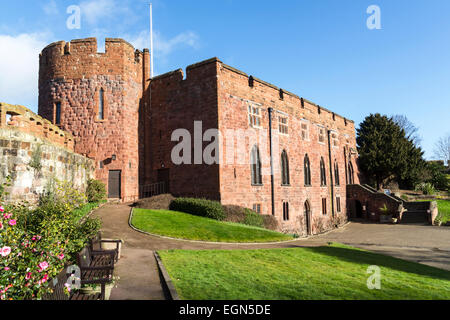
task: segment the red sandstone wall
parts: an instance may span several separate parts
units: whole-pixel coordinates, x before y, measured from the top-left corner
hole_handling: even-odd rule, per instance
[[[4,103],[0,103],[0,127],[5,128],[13,128],[22,132],[31,134],[38,138],[44,138],[49,142],[60,147],[66,148],[70,151],[74,151],[74,145],[73,136],[69,133],[62,130],[59,127],[55,126],[47,120],[37,115],[30,110],[23,106],[17,105],[12,105]],[[9,121],[7,121],[7,116],[10,115]]]
[[[97,53],[97,43],[95,37],[90,39],[74,40],[69,43],[57,42],[46,47],[42,52],[40,58],[39,89],[39,114],[54,123],[55,119],[55,103],[61,102],[62,106],[60,127],[72,133],[75,138],[75,151],[96,160],[96,178],[108,184],[109,170],[122,170],[122,200],[129,201],[138,198],[138,129],[139,107],[144,87],[144,57],[148,59],[148,55],[134,49],[130,44],[120,39],[106,39],[106,53]],[[98,120],[99,89],[105,90],[105,120]],[[116,161],[110,160],[114,153],[117,157]],[[100,169],[100,161],[104,162],[104,168]]]
[[[206,197],[212,199],[220,199],[219,186],[218,165],[173,165],[171,158],[172,149],[179,143],[171,141],[172,133],[177,129],[187,129],[192,137],[192,164],[194,160],[193,149],[194,121],[203,121],[203,132],[210,128],[218,128],[217,101],[217,65],[214,59],[200,64],[187,67],[186,72],[186,79],[183,79],[183,71],[179,70],[156,77],[151,82],[151,91],[147,105],[150,106],[141,117],[141,125],[146,129],[141,141],[145,148],[141,152],[142,169],[141,174],[142,185],[158,182],[158,170],[169,169],[170,175],[170,192],[175,195],[180,196]]]
[[[248,111],[249,104],[256,104],[262,108],[262,129],[268,133],[269,122],[267,109],[271,107],[287,114],[289,121],[289,136],[278,134],[278,117],[275,111],[272,127],[274,135],[279,136],[279,150],[274,150],[275,180],[275,214],[284,231],[307,233],[304,221],[304,204],[308,199],[312,208],[312,233],[318,233],[330,228],[332,220],[330,175],[328,145],[318,143],[318,124],[337,132],[339,139],[339,145],[332,148],[332,161],[336,160],[339,164],[340,186],[335,188],[334,193],[341,198],[341,212],[335,215],[346,221],[346,175],[344,155],[344,147],[356,149],[355,132],[354,123],[330,112],[317,106],[305,100],[303,108],[299,97],[286,92],[280,97],[279,88],[255,79],[253,87],[249,87],[249,78],[246,74],[218,62],[219,124],[220,131],[239,128],[244,130],[249,128]],[[254,204],[261,204],[263,214],[272,214],[271,193],[270,162],[263,162],[263,168],[266,172],[263,176],[263,186],[252,186],[250,165],[225,164],[220,167],[220,190],[222,203],[239,205],[252,208]],[[281,186],[280,157],[283,150],[287,151],[289,157],[290,175],[290,187]],[[312,187],[304,187],[303,158],[307,152],[311,161]],[[302,141],[300,134],[300,119],[307,119],[309,123],[309,141]],[[327,187],[320,187],[320,157],[325,159],[327,179]],[[290,221],[284,222],[282,216],[283,204],[284,200],[290,203]],[[327,215],[322,214],[322,198],[327,198]],[[243,149],[249,156],[252,145],[247,141]],[[355,183],[358,183],[357,165],[352,158],[355,171]],[[269,158],[269,143],[267,139],[266,153],[261,155]],[[260,152],[264,152],[260,145]]]

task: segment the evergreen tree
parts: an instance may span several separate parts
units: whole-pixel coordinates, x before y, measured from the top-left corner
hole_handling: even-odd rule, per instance
[[[378,189],[382,188],[385,180],[393,177],[399,182],[409,185],[415,183],[424,165],[423,153],[419,147],[416,147],[412,140],[408,139],[404,130],[391,118],[377,114],[372,114],[363,121],[357,131],[357,139],[360,169],[364,172],[369,179],[375,181]]]

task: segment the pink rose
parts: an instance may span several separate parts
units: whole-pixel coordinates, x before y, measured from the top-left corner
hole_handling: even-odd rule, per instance
[[[61,260],[65,259],[64,258],[64,254],[60,254],[59,256],[58,254],[58,258]]]
[[[45,261],[40,263],[39,264],[39,268],[42,270],[46,270],[49,266],[49,264]]]
[[[9,271],[11,269],[9,267],[5,267],[4,269],[5,271]]]
[[[25,277],[26,281],[27,280],[31,279],[32,273],[30,272],[28,272]]]
[[[3,229],[3,225],[0,221],[0,230],[2,230]]]
[[[16,224],[16,220],[13,219],[9,221],[9,225],[11,226],[15,226]]]
[[[0,206],[0,211],[2,214],[5,210],[3,206]]]
[[[12,216],[12,214],[8,213],[10,214],[5,213],[4,216],[5,219],[10,219]]]
[[[11,248],[10,247],[6,247],[6,246],[2,248],[1,251],[0,250],[2,256],[4,257],[8,256],[11,252]]]

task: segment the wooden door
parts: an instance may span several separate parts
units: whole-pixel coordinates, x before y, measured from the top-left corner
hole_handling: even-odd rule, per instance
[[[119,170],[115,170],[113,171],[109,171],[108,195],[108,198],[117,199],[117,198],[121,198],[121,171]]]

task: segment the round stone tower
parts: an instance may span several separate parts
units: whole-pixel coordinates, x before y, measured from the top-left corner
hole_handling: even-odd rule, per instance
[[[39,88],[39,114],[61,128],[73,134],[75,142],[75,152],[96,160],[96,178],[107,184],[108,198],[119,198],[123,201],[134,201],[139,195],[139,112],[144,93],[148,85],[150,59],[148,50],[140,51],[122,39],[106,39],[105,53],[97,53],[97,39],[89,38],[67,42],[61,41],[48,45],[40,55]]]

